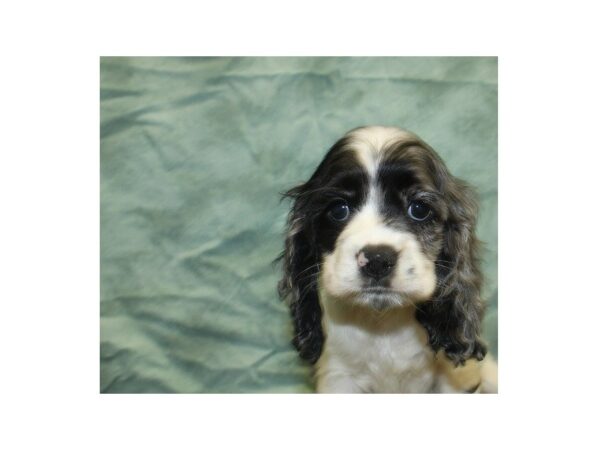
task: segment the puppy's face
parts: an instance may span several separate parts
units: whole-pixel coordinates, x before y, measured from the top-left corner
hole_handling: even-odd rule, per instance
[[[320,285],[327,295],[342,301],[359,303],[379,310],[408,304],[429,299],[436,289],[436,264],[443,245],[444,224],[448,212],[440,193],[440,181],[435,175],[439,169],[437,156],[412,134],[393,128],[371,127],[351,131],[330,150],[312,178],[309,198],[310,208],[316,218],[314,236],[322,258]]]
[[[321,352],[324,338],[320,320],[322,314],[319,293],[348,304],[361,304],[379,310],[421,302],[414,316],[428,332],[430,346],[435,351],[442,349],[453,362],[460,364],[473,357],[481,360],[486,352],[485,344],[479,339],[483,309],[480,294],[482,278],[479,266],[479,245],[475,234],[477,207],[474,194],[468,185],[451,175],[438,155],[418,137],[401,129],[381,127],[364,127],[349,132],[333,146],[310,179],[285,194],[294,200],[288,219],[283,261],[284,275],[279,284],[280,296],[289,299],[295,328],[294,344],[303,358],[315,363]]]

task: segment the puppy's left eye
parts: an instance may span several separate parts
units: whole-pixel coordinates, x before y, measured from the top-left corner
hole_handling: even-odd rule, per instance
[[[348,204],[343,201],[334,203],[331,207],[330,205],[328,212],[328,216],[335,221],[342,222],[348,219],[350,211]]]
[[[430,207],[426,204],[420,201],[413,201],[409,206],[408,210],[408,214],[410,218],[416,221],[423,221],[427,219],[432,216],[432,211]]]

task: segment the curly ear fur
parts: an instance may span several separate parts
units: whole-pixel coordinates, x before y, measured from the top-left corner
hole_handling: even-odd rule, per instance
[[[440,161],[436,166],[436,172],[440,178],[439,183],[447,200],[449,212],[445,227],[445,238],[442,250],[438,259],[438,287],[432,300],[420,305],[416,318],[428,331],[430,344],[434,351],[442,350],[456,365],[463,364],[470,358],[482,360],[487,351],[485,345],[480,339],[481,323],[484,311],[480,296],[482,276],[479,266],[479,242],[475,235],[477,208],[474,192],[466,184],[450,175]]]
[[[285,248],[280,257],[283,261],[283,276],[279,283],[278,288],[280,297],[289,301],[295,332],[293,342],[301,357],[311,363],[315,363],[321,354],[323,342],[323,334],[321,324],[321,309],[318,297],[318,291],[319,257],[314,244],[311,240],[309,230],[310,224],[304,212],[304,205],[308,187],[306,183],[288,191],[283,196],[293,198],[293,204],[288,216]]]

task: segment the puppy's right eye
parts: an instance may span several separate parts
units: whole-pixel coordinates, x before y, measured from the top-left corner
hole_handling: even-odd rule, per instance
[[[350,214],[350,210],[348,205],[345,201],[341,201],[335,203],[329,207],[328,213],[328,217],[337,222],[343,222],[347,220]]]
[[[414,201],[409,205],[408,212],[409,217],[414,220],[420,222],[424,221],[429,218],[432,214],[432,210],[428,205],[423,202],[419,201]]]

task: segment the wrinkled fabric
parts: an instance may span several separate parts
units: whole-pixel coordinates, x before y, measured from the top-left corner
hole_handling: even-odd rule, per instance
[[[280,193],[309,177],[327,150],[345,131],[366,124],[396,125],[414,131],[435,148],[453,173],[477,187],[481,204],[478,233],[485,246],[483,265],[486,277],[484,296],[489,304],[483,329],[493,354],[497,351],[497,64],[496,58],[101,58],[101,392],[313,392],[310,367],[300,359],[290,343],[292,328],[286,306],[277,298],[276,287],[280,269],[271,263],[283,249],[283,233],[289,202],[280,200]]]

